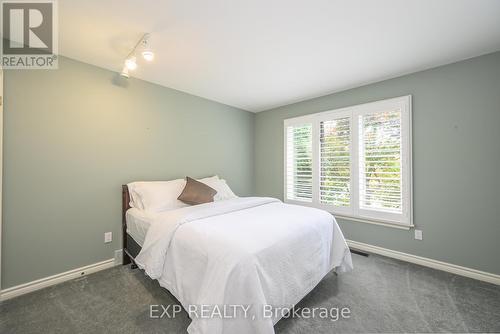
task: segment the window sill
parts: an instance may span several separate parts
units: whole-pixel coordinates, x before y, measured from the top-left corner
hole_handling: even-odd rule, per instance
[[[323,207],[319,207],[309,202],[305,202],[293,200],[284,200],[284,203],[303,206],[311,207],[316,208],[327,211],[331,214],[337,219],[345,220],[355,222],[359,222],[369,224],[382,226],[404,230],[409,230],[415,227],[413,224],[406,224],[394,221],[372,218],[367,218],[344,215],[340,213],[336,213],[331,211],[327,208]]]
[[[415,226],[413,225],[409,225],[395,222],[379,220],[371,219],[366,219],[348,216],[339,215],[334,213],[330,212],[336,219],[346,220],[356,222],[358,222],[370,224],[382,226],[399,229],[405,230],[409,230]]]

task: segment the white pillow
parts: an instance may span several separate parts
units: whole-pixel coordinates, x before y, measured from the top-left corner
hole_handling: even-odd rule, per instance
[[[186,184],[186,179],[175,179],[177,180],[165,181],[133,182],[128,184],[130,199],[130,206],[142,210],[154,212],[158,212],[176,209],[183,207],[189,206],[189,205],[177,199],[182,192]],[[229,187],[224,179],[220,179],[217,175],[197,180],[218,191],[214,197],[214,201],[231,199],[237,197]]]
[[[197,180],[209,186],[217,191],[217,193],[214,197],[214,201],[218,201],[230,199],[237,198],[237,197],[227,184],[226,180],[222,179],[220,179],[217,175],[212,177]]]
[[[181,193],[185,186],[186,182],[184,179],[175,179],[177,180],[165,181],[143,182],[137,182],[129,183],[128,185],[131,201],[130,206],[147,211],[157,212],[175,209],[187,206],[189,205],[177,199]]]

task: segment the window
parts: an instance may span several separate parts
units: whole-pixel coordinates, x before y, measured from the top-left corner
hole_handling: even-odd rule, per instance
[[[285,202],[312,206],[324,209],[345,218],[408,227],[412,225],[411,190],[411,96],[396,98],[285,120]]]

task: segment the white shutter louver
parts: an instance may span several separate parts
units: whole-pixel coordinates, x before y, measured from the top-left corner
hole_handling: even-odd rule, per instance
[[[287,199],[291,200],[307,202],[312,202],[312,167],[313,163],[312,158],[312,124],[304,124],[300,125],[287,126],[286,139],[287,154],[286,169],[286,187],[287,191],[286,195]]]
[[[325,121],[320,122],[320,189],[319,198],[321,203],[334,205],[340,207],[349,207],[351,194],[350,187],[351,178],[350,171],[351,166],[350,157],[351,132],[350,127],[350,117],[346,117]]]
[[[374,210],[400,214],[402,213],[402,165],[401,161],[402,153],[401,120],[401,111],[388,111],[382,112],[371,113],[359,116],[359,156],[360,166],[359,185],[360,189],[359,205],[361,209]]]

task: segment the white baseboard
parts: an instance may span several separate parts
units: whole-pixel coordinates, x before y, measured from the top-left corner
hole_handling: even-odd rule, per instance
[[[0,301],[2,301],[28,293],[57,284],[93,273],[116,266],[117,264],[113,258],[107,260],[82,267],[33,281],[2,290],[0,294]]]
[[[500,275],[490,273],[435,260],[401,252],[351,240],[347,240],[348,245],[352,248],[393,258],[420,265],[483,281],[498,285],[500,285]],[[118,255],[120,251],[119,249],[113,258],[103,261],[37,280],[2,290],[0,294],[0,301],[2,301],[57,284],[93,273],[110,268],[121,263]]]
[[[347,240],[348,245],[352,248],[389,257],[416,264],[452,273],[458,275],[487,282],[498,285],[500,285],[500,275],[477,270],[452,264],[406,253],[401,252],[351,240]]]

